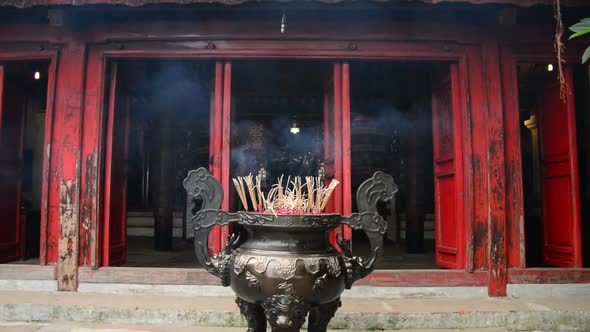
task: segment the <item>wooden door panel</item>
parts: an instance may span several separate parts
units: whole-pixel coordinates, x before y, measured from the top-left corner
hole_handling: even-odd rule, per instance
[[[436,264],[442,267],[458,269],[464,267],[464,249],[465,245],[464,226],[465,221],[463,211],[464,207],[463,198],[464,186],[462,160],[462,142],[460,116],[460,95],[458,89],[458,68],[456,64],[452,64],[449,71],[434,71],[432,82],[432,107],[434,164],[435,200],[435,236]]]
[[[579,194],[574,96],[570,89],[566,95],[565,102],[560,99],[558,82],[551,82],[545,86],[538,102],[540,119],[540,133],[542,210],[543,232],[543,249],[544,263],[550,266],[563,267],[580,267],[582,263]],[[566,77],[569,87],[573,86],[573,74],[570,67],[566,71]]]
[[[0,65],[0,262],[7,262],[19,259],[24,254],[20,249],[20,212],[23,163],[23,146],[25,118],[25,98],[23,89],[18,83],[6,82],[4,67]]]
[[[128,159],[129,117],[130,106],[128,97],[124,93],[123,86],[117,64],[113,62],[110,72],[110,83],[106,135],[105,158],[105,169],[104,234],[103,266],[114,266],[126,263],[127,227],[127,181]]]

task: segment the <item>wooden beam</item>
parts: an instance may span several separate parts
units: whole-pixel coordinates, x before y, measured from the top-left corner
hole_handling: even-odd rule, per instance
[[[155,284],[178,285],[210,285],[221,286],[220,280],[203,269],[169,268],[152,268],[104,267],[99,269],[79,268],[79,281],[89,283],[110,283],[133,284]]]
[[[590,283],[590,269],[583,269],[577,268],[573,269],[567,268],[532,268],[528,269],[508,269],[508,283],[513,284],[559,284],[582,283]]]
[[[488,283],[488,274],[483,271],[473,273],[460,270],[376,270],[365,278],[358,281],[355,285],[390,287],[426,287],[433,286],[444,287],[465,286],[467,287],[472,286],[485,287]]]
[[[520,129],[522,124],[520,120],[518,96],[517,64],[512,54],[508,48],[502,46],[501,53],[501,81],[502,88],[505,129],[504,133],[505,145],[506,181],[506,233],[508,250],[507,255],[507,263],[508,267],[515,267],[524,268],[526,263],[525,252],[524,229],[524,203],[522,173],[522,157],[521,152]]]
[[[499,59],[500,51],[498,43],[494,41],[488,41],[483,44],[483,60],[486,75],[483,79],[486,85],[487,99],[487,130],[486,134],[487,140],[487,174],[489,209],[489,232],[488,239],[490,247],[489,260],[489,285],[488,292],[490,296],[506,296],[507,243],[506,220],[506,191],[504,133],[504,120],[502,102],[502,90]]]
[[[40,266],[34,265],[12,264],[0,264],[0,280],[56,280],[56,266]]]
[[[342,198],[343,202],[342,213],[344,215],[350,215],[352,212],[352,188],[351,179],[352,175],[351,162],[351,127],[350,104],[350,66],[348,62],[343,62],[341,66],[342,73],[341,78],[341,92],[342,102],[341,106],[342,136],[342,167],[343,171],[342,176],[342,190],[343,194]],[[352,240],[352,229],[347,226],[343,226],[343,237],[348,240]]]
[[[488,151],[486,135],[487,131],[487,113],[484,72],[480,47],[469,47],[467,51],[468,99],[468,113],[470,118],[467,124],[471,124],[470,130],[472,134],[472,153],[470,162],[471,168],[469,173],[473,178],[470,189],[473,201],[472,216],[472,231],[468,236],[472,236],[473,252],[473,269],[487,269],[489,250],[488,246],[489,212],[488,199],[487,156]]]
[[[105,85],[105,61],[96,47],[91,47],[88,51],[85,80],[84,114],[82,128],[82,163],[81,186],[80,237],[80,245],[79,264],[88,266],[97,267],[101,266],[102,260],[100,253],[102,249],[102,240],[101,229],[99,221],[101,217],[100,208],[100,192],[102,175],[100,171],[103,160],[103,153],[104,147],[102,143],[104,135],[105,117],[103,112]]]
[[[210,122],[212,125],[210,130],[209,172],[221,182],[223,177],[222,172],[222,147],[223,109],[224,65],[223,61],[216,61],[213,73],[213,95],[211,99],[212,104],[211,107]],[[220,252],[221,250],[221,230],[219,226],[215,226],[211,231],[208,237],[208,249],[210,254]],[[228,198],[224,196],[224,202]]]
[[[230,193],[230,176],[231,140],[231,101],[232,63],[229,61],[225,61],[223,69],[223,95],[222,118],[222,125],[221,136],[222,140],[221,151],[221,180],[224,196],[221,208],[226,211],[229,211]],[[229,226],[221,226],[220,243],[220,250],[224,248],[226,240],[229,235]]]
[[[51,152],[52,160],[49,184],[49,213],[48,238],[58,240],[57,257],[49,257],[49,261],[53,260],[57,262],[58,289],[72,291],[77,289],[77,276],[79,245],[79,206],[80,185],[82,112],[84,84],[85,45],[73,42],[63,48],[60,54],[58,70],[56,80],[56,93],[53,136],[51,142]]]

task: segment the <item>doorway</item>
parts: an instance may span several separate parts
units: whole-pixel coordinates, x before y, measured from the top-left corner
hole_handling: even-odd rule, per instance
[[[192,228],[187,216],[187,201],[182,182],[189,170],[209,165],[209,138],[213,72],[214,64],[209,61],[163,60],[120,60],[109,63],[109,90],[106,102],[108,110],[105,123],[104,188],[103,266],[118,265],[140,267],[194,267],[198,264],[192,250]]]
[[[463,142],[459,117],[460,103],[457,82],[458,76],[457,65],[446,63],[416,62],[357,61],[350,64],[351,142],[352,186],[353,197],[362,182],[378,170],[391,174],[400,188],[394,200],[389,203],[378,206],[380,214],[388,221],[389,226],[385,238],[384,258],[377,266],[383,269],[406,269],[463,268],[465,243],[463,206],[459,197],[463,191],[461,151]],[[359,255],[366,255],[368,248],[364,234],[360,232],[353,232],[353,251]],[[357,208],[353,198],[353,212]]]
[[[569,66],[565,66],[565,75],[568,89],[560,96],[560,87],[556,75],[556,66],[550,64],[528,63],[519,63],[517,67],[518,79],[519,109],[521,124],[521,146],[525,220],[525,250],[527,267],[583,267],[582,238],[588,238],[588,222],[587,213],[580,202],[588,202],[588,167],[582,167],[588,162],[584,153],[588,148],[587,136],[583,136],[587,130],[588,90],[587,68]]]
[[[44,153],[44,137],[48,87],[49,61],[14,61],[0,63],[0,204],[0,262],[14,262],[26,264],[39,264],[42,186]]]

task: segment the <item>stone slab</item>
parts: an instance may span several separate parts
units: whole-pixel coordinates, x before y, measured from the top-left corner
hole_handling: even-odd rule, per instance
[[[369,330],[406,329],[461,329],[502,328],[521,331],[590,331],[590,297],[579,296],[574,298],[565,297],[520,299],[512,298],[433,298],[387,299],[343,299],[343,305],[331,323],[333,329]],[[129,294],[110,294],[0,291],[0,321],[11,322],[27,321],[34,322],[69,322],[82,323],[148,325],[156,326],[245,327],[246,321],[239,313],[233,297],[213,297]]]

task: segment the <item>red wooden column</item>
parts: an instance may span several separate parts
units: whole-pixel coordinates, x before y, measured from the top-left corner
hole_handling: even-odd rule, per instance
[[[213,83],[212,100],[210,120],[210,164],[209,166],[211,174],[217,178],[221,183],[223,188],[224,198],[221,208],[225,210],[229,208],[230,152],[231,128],[231,62],[217,61],[215,64]],[[210,253],[217,253],[221,250],[229,233],[228,227],[222,227],[215,226],[211,232],[208,240]]]
[[[482,61],[482,51],[480,47],[475,46],[467,48],[465,72],[463,83],[467,85],[466,110],[470,116],[467,120],[467,129],[471,134],[471,144],[467,143],[471,148],[470,154],[466,155],[465,161],[469,168],[466,170],[466,174],[471,174],[471,178],[467,187],[467,199],[471,200],[472,209],[466,211],[471,219],[467,226],[467,242],[468,260],[466,264],[467,270],[487,269],[489,253],[488,238],[489,221],[488,180],[488,170],[487,166],[488,152],[487,127],[488,123],[487,112],[486,85],[484,75],[485,74]]]
[[[230,175],[230,155],[231,127],[231,88],[232,66],[232,62],[226,61],[223,68],[223,95],[222,118],[222,137],[221,154],[222,158],[221,167],[221,182],[224,194],[224,199],[221,208],[227,211],[229,210]],[[222,249],[225,245],[225,241],[229,234],[229,226],[225,226],[221,228],[220,248]]]
[[[506,168],[505,172],[506,180],[506,221],[507,243],[510,244],[507,250],[507,261],[508,267],[513,267],[524,268],[526,261],[525,256],[524,233],[524,199],[522,183],[522,163],[520,133],[521,124],[520,120],[518,104],[517,65],[513,55],[508,48],[502,48],[501,53],[501,78],[505,127],[504,140],[505,138],[505,158]]]
[[[490,245],[489,262],[489,281],[488,292],[490,296],[506,296],[507,271],[506,210],[506,199],[504,133],[504,121],[502,103],[502,90],[499,59],[500,55],[498,42],[491,41],[484,43],[482,52],[485,71],[486,75],[484,79],[487,93],[487,132],[485,132],[487,139],[487,174],[489,209],[489,241]]]
[[[341,77],[341,93],[342,101],[341,105],[342,137],[342,170],[342,199],[343,203],[342,210],[342,215],[349,215],[352,213],[352,209],[351,160],[351,128],[350,105],[350,67],[348,62],[343,62],[341,68],[342,72]],[[350,240],[352,239],[352,229],[347,226],[343,226],[343,235],[345,239]]]
[[[210,140],[209,163],[209,170],[211,174],[221,182],[222,176],[222,166],[221,164],[222,156],[221,152],[222,148],[222,126],[223,94],[223,72],[223,62],[218,60],[215,64],[213,82],[213,88],[211,102],[210,127]],[[220,227],[215,226],[210,233],[208,238],[209,254],[217,253],[221,250],[220,237],[221,232]]]
[[[334,160],[334,178],[339,181],[343,182],[343,170],[342,127],[342,64],[338,62],[333,64],[333,101],[331,110],[333,113],[333,132],[334,138],[333,142]],[[334,191],[333,195],[334,205],[334,213],[343,213],[343,183],[341,183]]]
[[[79,240],[78,226],[80,206],[79,204],[81,163],[81,141],[82,113],[84,82],[85,45],[74,41],[63,48],[60,55],[56,81],[56,92],[53,133],[50,152],[52,159],[49,183],[47,239],[58,239],[57,248],[51,247],[54,243],[48,242],[47,261],[57,263],[57,271],[58,289],[72,291],[77,289],[78,281],[77,277]]]
[[[101,258],[102,243],[98,221],[99,215],[100,176],[99,175],[103,157],[101,140],[103,136],[105,115],[100,111],[104,108],[105,62],[100,50],[94,46],[88,49],[87,59],[82,136],[82,158],[80,226],[80,242],[79,265],[98,267],[102,265]]]

